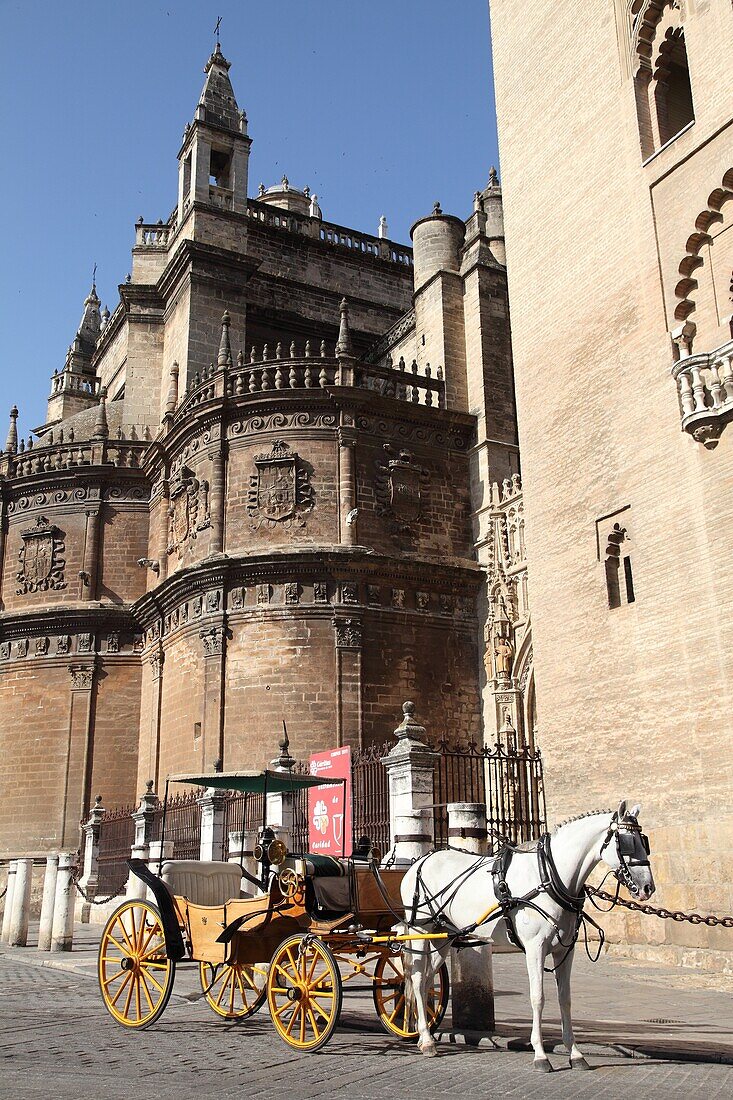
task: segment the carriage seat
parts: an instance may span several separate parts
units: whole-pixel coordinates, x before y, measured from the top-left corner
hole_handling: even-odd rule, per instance
[[[162,878],[173,894],[186,897],[191,904],[206,906],[215,906],[222,905],[231,899],[240,897],[242,872],[239,864],[223,862],[203,862],[195,860],[168,860],[163,863]]]

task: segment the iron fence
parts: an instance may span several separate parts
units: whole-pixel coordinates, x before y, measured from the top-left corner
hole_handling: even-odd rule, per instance
[[[390,846],[390,826],[388,774],[381,760],[394,745],[391,741],[352,750],[352,825],[354,845],[362,835],[368,836],[373,844],[386,854]]]
[[[201,824],[201,809],[197,802],[203,792],[201,788],[196,788],[168,798],[165,820],[165,841],[173,841],[173,859],[200,859]],[[156,808],[152,824],[151,840],[161,841],[163,814],[163,805]]]
[[[224,804],[221,853],[220,858],[226,862],[228,858],[229,832],[249,832],[257,829],[262,823],[263,817],[264,795],[242,792],[228,792]]]
[[[126,881],[128,873],[127,862],[130,856],[135,833],[135,822],[131,816],[136,806],[130,805],[106,812],[100,823],[98,858],[98,883],[97,892],[101,895],[113,894]]]
[[[498,838],[504,838],[515,844],[535,839],[547,826],[541,754],[539,750],[498,745],[479,747],[472,738],[467,742],[451,742],[444,736],[439,742],[434,766],[435,786],[434,824],[436,845],[443,846],[449,842],[447,804],[453,802],[472,802],[486,805],[490,844],[496,845]]]

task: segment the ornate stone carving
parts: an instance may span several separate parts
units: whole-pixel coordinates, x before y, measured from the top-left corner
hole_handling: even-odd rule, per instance
[[[285,586],[285,603],[291,605],[297,604],[299,601],[299,594],[300,590],[298,582],[288,582]]]
[[[189,618],[189,605],[186,601],[181,607],[180,612],[180,621],[184,624],[188,622]]]
[[[420,591],[416,591],[416,604],[417,610],[425,612],[429,610],[430,600],[430,596],[428,592]]]
[[[133,641],[132,645],[133,653],[139,654],[143,651],[144,647],[144,640],[143,636],[138,634],[133,637]]]
[[[18,658],[23,658],[27,656],[29,643],[27,638],[23,638],[15,641],[13,647],[14,656]]]
[[[328,602],[328,595],[327,584],[324,582],[314,582],[314,601],[317,603],[324,603]]]
[[[232,589],[230,593],[230,604],[233,610],[239,610],[244,607],[245,593],[244,587],[239,586]]]
[[[381,593],[379,585],[369,584],[367,586],[367,603],[374,605],[381,603]]]
[[[78,634],[77,649],[78,653],[87,653],[92,652],[93,648],[94,637],[91,633],[86,632]]]
[[[7,660],[10,658],[11,650],[11,645],[9,641],[3,641],[0,645],[0,660]]]
[[[220,610],[221,604],[221,590],[210,590],[206,592],[206,609],[208,613],[214,613]]]
[[[282,524],[287,527],[305,527],[305,515],[314,508],[314,496],[307,471],[296,452],[291,451],[288,444],[276,440],[270,453],[257,455],[254,460],[256,473],[251,475],[247,509],[254,529],[264,525],[270,527]]]
[[[271,589],[270,584],[259,584],[257,587],[257,601],[258,605],[266,605],[270,603]]]
[[[107,653],[118,653],[120,648],[120,637],[118,632],[110,632],[107,638]]]
[[[441,593],[439,597],[440,608],[443,614],[452,614],[453,610],[453,599],[451,595],[446,593]]]
[[[20,568],[17,573],[18,587],[16,591],[21,595],[36,591],[57,590],[66,588],[66,583],[64,578],[65,560],[63,556],[65,545],[58,528],[50,523],[44,516],[38,516],[35,527],[22,533],[23,546],[19,553]]]
[[[292,414],[276,413],[266,416],[256,415],[250,418],[232,423],[229,428],[228,435],[232,438],[243,435],[250,435],[275,429],[283,430],[307,427],[323,427],[330,428],[336,426],[336,418],[334,414],[328,413],[317,413],[313,414],[303,411]]]
[[[344,620],[334,620],[335,638],[336,647],[341,649],[345,648],[350,649],[361,647],[362,641],[362,628],[361,623],[356,620],[350,619]]]
[[[71,647],[71,638],[67,635],[57,636],[56,643],[56,651],[58,655],[68,655]]]
[[[429,471],[417,462],[411,451],[404,449],[397,450],[390,444],[383,444],[384,457],[376,460],[375,492],[377,503],[377,514],[386,520],[390,532],[394,535],[413,535],[413,526],[420,517],[423,500],[423,492],[428,485]]]
[[[94,670],[93,666],[70,665],[69,671],[71,678],[71,690],[88,690],[92,689]]]
[[[204,657],[221,655],[223,651],[223,646],[224,632],[222,628],[213,627],[210,630],[202,631],[201,636],[203,644]]]
[[[405,602],[405,589],[392,589],[391,597],[392,599],[392,607],[403,610]]]
[[[44,656],[48,653],[49,647],[49,640],[46,636],[36,638],[34,648],[34,653],[36,657]]]
[[[187,543],[196,539],[198,532],[211,526],[209,503],[209,483],[205,479],[199,480],[185,464],[171,481],[169,515],[169,535],[167,551],[170,555],[176,550],[180,559]]]
[[[153,653],[150,655],[151,677],[153,681],[158,681],[161,677],[164,660],[164,656],[163,652],[159,651]]]
[[[201,616],[202,612],[203,604],[203,600],[202,596],[198,595],[193,599],[193,610],[194,614],[197,618]]]
[[[341,585],[341,599],[343,603],[355,604],[359,602],[359,587],[357,582],[346,582]]]

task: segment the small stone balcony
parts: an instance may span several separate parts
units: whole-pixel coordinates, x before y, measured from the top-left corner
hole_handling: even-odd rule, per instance
[[[725,426],[733,417],[733,340],[713,352],[682,357],[672,368],[672,374],[676,381],[680,405],[682,429],[708,449],[714,449]]]

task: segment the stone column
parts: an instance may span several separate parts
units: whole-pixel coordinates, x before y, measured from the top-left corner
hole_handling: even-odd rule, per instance
[[[469,947],[451,951],[451,982],[453,1031],[464,1034],[493,1031],[495,1024],[492,957],[492,946],[490,941],[485,947]],[[487,850],[487,828],[486,805],[478,803],[451,803],[447,806],[450,844],[478,855],[485,855]]]
[[[273,831],[276,837],[284,842],[289,851],[291,849],[295,820],[295,809],[294,794],[290,792],[267,794],[267,805],[266,820],[267,824]],[[296,762],[290,753],[287,732],[280,743],[280,755],[269,763],[273,769],[286,775],[290,773]],[[260,872],[258,867],[256,874]]]
[[[32,858],[21,858],[16,861],[16,875],[8,935],[8,945],[13,946],[26,946],[27,942],[33,863]]]
[[[73,879],[75,868],[75,853],[69,852],[62,852],[59,856],[55,895],[50,948],[51,952],[71,951],[73,943],[74,913],[74,896],[75,890]]]
[[[201,811],[200,860],[210,862],[224,859],[224,814],[226,799],[225,792],[217,788],[207,788],[206,792],[197,801]]]
[[[101,796],[97,796],[88,821],[82,828],[85,837],[83,861],[83,872],[78,884],[85,893],[78,893],[75,904],[75,917],[82,923],[89,923],[91,907],[91,902],[87,899],[95,897],[98,883],[98,869],[99,843],[101,824],[105,813]]]
[[[393,852],[397,862],[412,861],[418,848],[421,853],[430,849],[434,842],[433,808],[434,804],[434,762],[437,755],[425,745],[426,731],[415,719],[415,703],[405,702],[403,706],[403,720],[394,733],[398,741],[382,761],[388,772],[390,805],[390,832]]]
[[[87,510],[86,515],[86,526],[83,570],[86,575],[86,582],[82,587],[82,599],[87,600],[95,600],[97,596],[98,566],[98,557],[100,514],[99,508]]]
[[[59,854],[49,854],[46,861],[46,869],[44,879],[43,894],[38,937],[38,951],[50,951],[56,887],[59,858]]]
[[[204,680],[202,726],[201,760],[223,760],[223,741],[226,655],[226,629],[222,616],[200,632],[203,649],[203,672]],[[223,593],[215,592],[219,599],[223,604]]]
[[[211,489],[210,504],[211,530],[210,553],[215,554],[222,554],[224,546],[224,498],[225,476],[225,457],[222,445],[211,455],[212,465]]]
[[[137,810],[133,812],[132,816],[135,823],[135,833],[134,840],[131,850],[131,858],[147,860],[149,855],[153,823],[158,803],[158,799],[154,789],[153,780],[149,780],[146,785],[146,791],[142,796]],[[146,886],[139,878],[130,872],[126,889],[126,898],[144,898],[146,894]]]
[[[340,429],[339,434],[340,451],[339,484],[340,510],[340,542],[345,545],[355,545],[357,541],[357,508],[356,463],[355,459],[356,443],[355,435],[351,432]]]
[[[337,747],[347,746],[355,747],[362,745],[363,722],[362,701],[362,623],[358,617],[333,619],[336,652],[337,700]]]
[[[8,866],[5,900],[2,928],[0,934],[0,939],[3,943],[7,943],[11,917],[14,891],[17,871],[17,860],[10,860]]]

